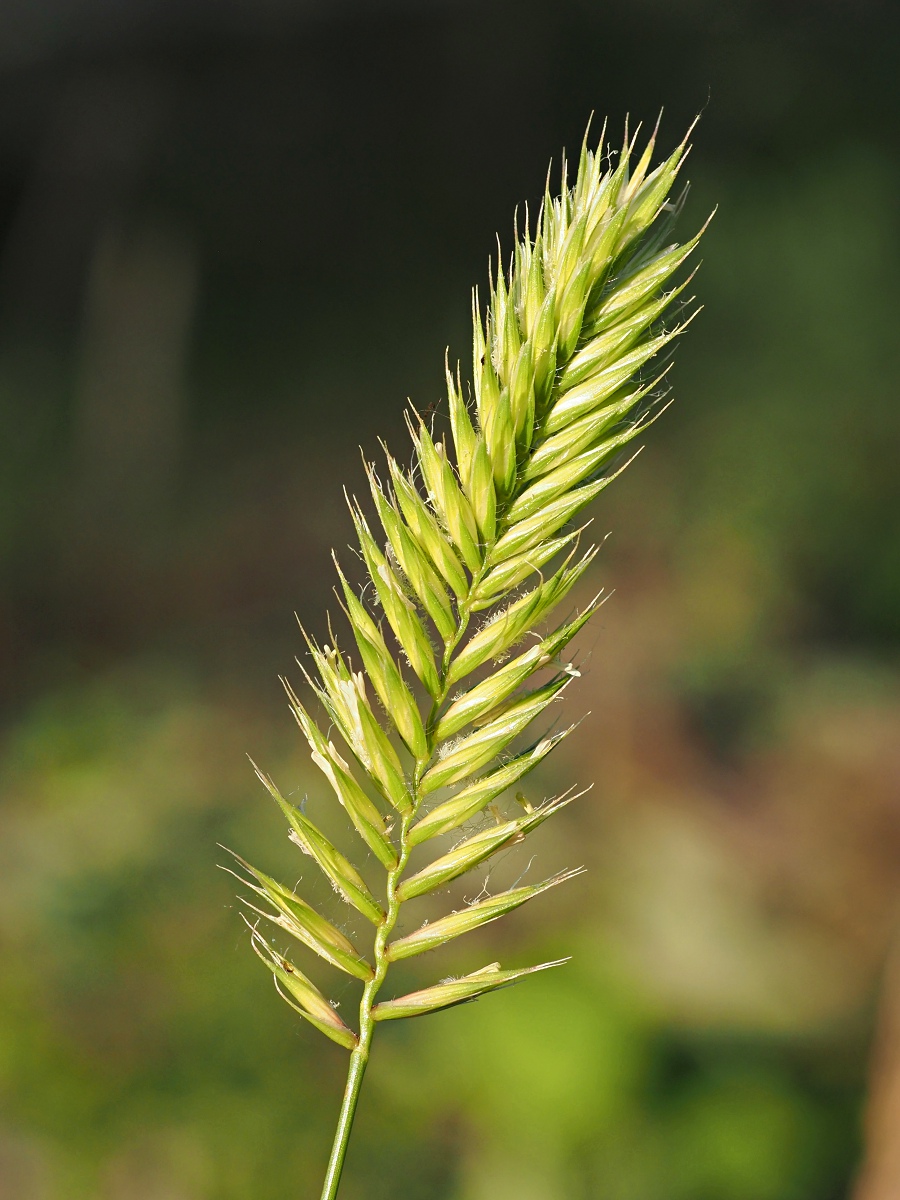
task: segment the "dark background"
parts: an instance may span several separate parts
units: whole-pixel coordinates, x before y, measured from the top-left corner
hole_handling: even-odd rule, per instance
[[[678,351],[675,406],[648,436],[645,454],[596,508],[597,525],[614,530],[589,583],[617,589],[581,650],[591,669],[566,703],[591,715],[539,783],[595,781],[594,791],[541,836],[535,869],[584,861],[590,875],[440,960],[442,971],[574,953],[565,972],[381,1037],[348,1165],[346,1196],[480,1200],[828,1200],[849,1194],[860,1165],[869,1063],[877,1067],[865,1200],[898,1194],[900,1173],[891,1135],[892,1021],[900,996],[880,982],[894,927],[900,847],[900,408],[898,404],[898,10],[889,4],[684,0],[249,4],[19,0],[0,7],[0,784],[0,1196],[24,1200],[269,1200],[316,1193],[339,1100],[343,1054],[294,1021],[245,947],[217,840],[286,875],[300,868],[243,757],[249,751],[288,790],[327,804],[290,724],[276,679],[301,649],[292,610],[320,634],[333,580],[329,552],[351,536],[341,488],[361,489],[360,445],[373,456],[380,435],[404,458],[403,398],[423,407],[440,399],[445,345],[466,364],[471,285],[484,285],[497,231],[508,251],[515,206],[540,201],[547,163],[577,149],[590,113],[619,140],[626,117],[652,124],[663,107],[662,148],[673,146],[698,111],[685,236],[718,204],[695,287],[705,308]]]

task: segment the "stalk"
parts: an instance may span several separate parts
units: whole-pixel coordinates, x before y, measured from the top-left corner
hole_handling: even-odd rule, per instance
[[[410,849],[406,843],[408,823],[404,822],[401,837],[401,854],[397,867],[389,873],[387,887],[389,906],[386,920],[376,933],[374,955],[376,971],[375,976],[364,988],[359,1011],[359,1041],[351,1056],[345,1088],[334,1140],[320,1200],[336,1200],[347,1149],[371,1047],[375,1024],[372,1015],[372,1008],[378,991],[384,980],[389,964],[385,954],[385,947],[399,915],[400,903],[396,897],[396,886],[409,858]]]
[[[371,1041],[372,1030],[365,1031],[361,1029],[360,1046],[352,1052],[348,1074],[334,1141],[320,1200],[334,1200],[337,1194],[352,1126],[368,1059],[369,1045]]]
[[[412,815],[403,819],[400,832],[400,852],[397,866],[388,872],[386,891],[388,907],[384,922],[377,930],[374,945],[375,976],[364,988],[359,1007],[359,1042],[351,1055],[342,1103],[320,1200],[335,1200],[337,1195],[376,1024],[372,1016],[373,1006],[390,964],[386,954],[388,940],[397,922],[402,902],[397,896],[397,889],[412,849],[408,841],[409,829],[420,803],[418,788],[433,749],[433,737],[429,731],[428,753],[417,759],[414,774],[414,809]],[[441,690],[433,705],[429,720],[431,728],[447,693],[447,675],[453,654],[465,632],[470,616],[471,597],[481,578],[480,572],[474,577],[465,601],[460,603],[456,628],[445,644],[441,667]]]

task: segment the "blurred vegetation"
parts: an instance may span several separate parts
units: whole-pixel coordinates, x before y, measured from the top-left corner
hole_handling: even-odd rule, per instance
[[[0,700],[0,1197],[6,1200],[271,1200],[316,1194],[342,1083],[343,1053],[300,1028],[246,948],[218,842],[288,875],[304,871],[243,757],[249,751],[289,791],[324,806],[274,679],[300,651],[291,609],[320,633],[332,582],[328,549],[350,540],[340,484],[361,488],[358,444],[374,455],[380,433],[402,452],[402,399],[426,406],[439,390],[444,346],[463,348],[469,295],[516,204],[539,198],[547,159],[579,141],[589,111],[652,121],[662,103],[670,142],[702,108],[686,226],[719,203],[695,289],[706,308],[678,353],[675,408],[653,430],[643,458],[605,497],[596,522],[614,531],[594,578],[617,591],[580,653],[587,671],[567,703],[592,714],[536,786],[595,780],[594,790],[540,844],[536,871],[586,862],[585,878],[464,949],[515,962],[574,954],[565,971],[444,1015],[383,1032],[349,1156],[346,1200],[575,1200],[835,1200],[850,1190],[861,1152],[861,1118],[880,969],[894,929],[900,848],[900,409],[897,14],[889,4],[678,1],[301,5],[124,5],[114,24],[101,4],[36,2],[0,15]]]

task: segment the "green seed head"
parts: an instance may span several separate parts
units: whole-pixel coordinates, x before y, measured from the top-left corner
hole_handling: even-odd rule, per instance
[[[361,591],[338,567],[339,598],[352,634],[353,653],[307,639],[309,682],[324,716],[317,721],[287,683],[288,702],[312,755],[383,881],[376,887],[371,863],[351,861],[259,771],[258,775],[286,817],[294,844],[320,868],[339,898],[376,927],[371,954],[362,954],[347,934],[296,894],[239,858],[252,899],[251,943],[286,1000],[303,1018],[354,1055],[345,1109],[325,1194],[331,1200],[374,1026],[379,1021],[426,1014],[474,999],[557,963],[506,971],[496,965],[389,1000],[376,1001],[391,962],[439,949],[579,873],[573,871],[491,895],[391,940],[405,904],[436,892],[528,836],[575,797],[532,803],[519,791],[516,806],[507,796],[573,730],[555,729],[550,710],[579,671],[560,657],[602,603],[600,594],[578,611],[563,606],[596,557],[596,546],[581,550],[582,512],[633,460],[631,445],[663,410],[661,358],[688,326],[683,295],[691,277],[678,276],[704,232],[679,245],[672,232],[681,202],[672,192],[687,155],[685,142],[654,168],[655,133],[636,157],[636,136],[627,136],[614,164],[604,145],[582,146],[572,184],[564,163],[560,195],[546,194],[532,234],[528,215],[508,262],[494,265],[485,310],[474,292],[471,382],[445,365],[450,430],[444,435],[415,413],[407,415],[414,460],[408,470],[388,453],[384,481],[366,464],[370,502],[348,501],[366,578]],[[361,981],[358,1032],[345,1025],[311,979],[258,934],[256,920],[265,919],[330,967]]]

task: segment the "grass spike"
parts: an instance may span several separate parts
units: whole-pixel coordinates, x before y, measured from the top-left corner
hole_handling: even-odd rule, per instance
[[[558,657],[605,600],[601,594],[546,633],[543,626],[594,561],[595,547],[578,557],[577,515],[635,459],[621,463],[619,452],[664,411],[661,365],[694,316],[681,297],[691,278],[679,275],[706,227],[680,245],[672,235],[685,193],[672,193],[688,154],[687,137],[654,168],[659,121],[638,154],[640,128],[625,131],[618,159],[606,149],[606,124],[593,148],[587,131],[576,161],[561,160],[560,193],[552,195],[550,170],[536,220],[515,221],[513,254],[490,260],[487,289],[472,292],[472,392],[444,358],[450,434],[440,439],[413,408],[405,414],[414,453],[408,470],[386,451],[386,480],[365,464],[377,526],[357,500],[347,497],[367,579],[362,591],[338,568],[338,600],[352,630],[362,670],[341,653],[333,636],[321,647],[308,637],[311,688],[361,768],[360,780],[287,682],[289,707],[336,798],[384,875],[379,889],[259,772],[282,811],[297,847],[314,859],[341,897],[375,926],[371,953],[363,956],[341,930],[282,885],[238,858],[254,898],[248,907],[362,984],[358,1030],[349,1029],[315,985],[251,926],[251,946],[272,972],[279,994],[308,1022],[350,1052],[349,1073],[321,1200],[335,1200],[375,1027],[379,1022],[429,1013],[464,1003],[566,960],[507,970],[496,965],[389,1000],[379,999],[391,962],[441,947],[579,873],[573,871],[489,897],[403,937],[393,937],[404,904],[445,886],[525,837],[577,797],[573,793],[487,821],[482,814],[546,758],[574,725],[522,744],[527,730],[579,673]],[[462,840],[409,872],[412,850],[462,831]]]

